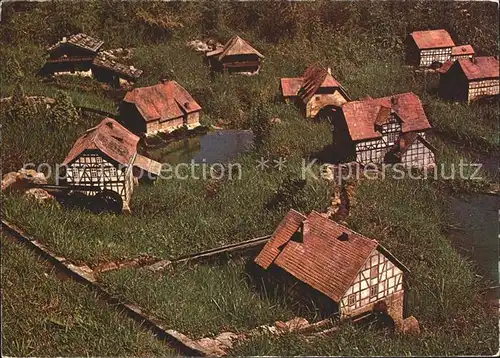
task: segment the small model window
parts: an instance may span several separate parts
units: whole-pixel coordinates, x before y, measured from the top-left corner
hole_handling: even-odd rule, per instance
[[[355,294],[350,294],[348,297],[348,305],[350,306],[354,306],[355,302]]]
[[[376,284],[370,287],[370,297],[372,297],[377,296],[378,292],[378,284]]]
[[[379,274],[379,268],[378,264],[376,265],[372,267],[371,266],[370,273],[370,278],[377,278]]]

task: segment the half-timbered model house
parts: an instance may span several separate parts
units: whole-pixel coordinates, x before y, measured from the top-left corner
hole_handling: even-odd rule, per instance
[[[161,84],[147,87],[136,88],[126,94],[120,106],[120,113],[122,121],[129,129],[135,133],[144,133],[147,135],[151,135],[161,132],[167,133],[179,128],[184,127],[191,129],[200,125],[199,120],[201,107],[185,89],[175,81],[168,81],[164,80]]]
[[[103,43],[103,41],[81,33],[67,37],[63,37],[63,39],[47,49],[48,57],[44,66],[41,71],[43,75],[66,73],[77,74],[88,76],[92,75],[91,71],[92,63]]]
[[[341,319],[353,318],[380,310],[387,313],[396,321],[402,321],[405,315],[405,282],[408,269],[379,243],[331,220],[314,211],[307,216],[291,209],[278,226],[270,239],[255,259],[255,263],[263,270],[262,277],[270,276],[278,283],[293,283],[297,281],[310,287],[309,293],[301,291],[301,295],[310,299],[323,301],[319,306],[330,314],[337,314]],[[330,303],[330,308],[325,304],[326,300]]]
[[[456,46],[452,48],[451,60],[454,61],[461,58],[473,59],[475,55],[475,51],[471,45],[459,45],[461,46]]]
[[[235,35],[221,48],[210,51],[205,54],[205,58],[208,63],[210,68],[215,71],[221,71],[231,73],[256,74],[258,73],[262,65],[263,55],[246,41],[239,36]]]
[[[494,96],[499,94],[499,62],[498,57],[488,56],[486,57],[476,57],[472,60],[465,58],[458,59],[456,62],[449,61],[442,66],[438,71],[440,74],[439,92],[442,97],[449,100],[469,102],[482,97]]]
[[[323,110],[328,109],[336,110],[350,100],[346,91],[340,83],[332,76],[330,67],[327,69],[317,62],[307,68],[301,77],[295,78],[281,78],[280,85],[283,98],[287,101],[291,101],[295,102],[304,109],[306,118],[316,118]]]
[[[142,76],[143,71],[132,66],[126,65],[118,62],[105,53],[101,52],[94,59],[92,65],[92,71],[93,75],[98,81],[107,83],[116,88],[125,87],[129,87]]]
[[[416,31],[411,33],[407,40],[406,59],[408,64],[420,67],[429,67],[435,64],[443,64],[451,58],[453,48],[455,44],[450,35],[447,31],[443,29],[438,30]]]
[[[434,165],[434,148],[426,141],[425,134],[431,127],[418,96],[410,92],[376,99],[370,98],[360,101],[354,101],[344,104],[333,120],[333,146],[336,158],[341,162],[348,162],[355,161],[363,165],[370,163],[378,164],[399,162],[412,167],[426,168]]]
[[[132,133],[113,119],[106,118],[96,126],[87,130],[85,134],[78,138],[62,164],[66,167],[66,173],[65,184],[70,186],[89,187],[85,194],[92,196],[105,195],[107,200],[113,200],[121,204],[124,211],[129,210],[129,205],[134,185],[134,167],[138,167],[155,175],[159,175],[160,169],[159,164],[137,153],[137,145],[140,138]]]

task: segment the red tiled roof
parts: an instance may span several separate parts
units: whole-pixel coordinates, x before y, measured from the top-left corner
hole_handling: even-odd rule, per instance
[[[469,80],[473,80],[489,78],[499,78],[499,60],[491,55],[486,57],[477,57],[473,60],[467,59],[458,59],[457,61],[462,68],[463,72]]]
[[[460,66],[463,72],[468,80],[474,80],[492,78],[499,78],[499,61],[496,57],[492,56],[488,56],[486,57],[476,57],[472,60],[468,58],[460,58],[455,61],[448,61],[439,68],[438,72],[442,74],[447,73],[453,65]]]
[[[436,70],[437,72],[442,74],[447,72],[455,62],[454,60],[448,60],[440,67]]]
[[[432,128],[427,118],[419,97],[411,92],[385,97],[360,101],[346,102],[341,108],[345,118],[349,132],[353,141],[357,141],[377,138],[381,137],[381,133],[376,130],[375,126],[376,120],[381,121],[381,115],[387,113],[386,108],[389,108],[395,112],[402,121],[402,133],[415,131],[419,131]]]
[[[110,118],[105,118],[96,126],[87,130],[85,134],[79,137],[63,162],[63,165],[67,165],[76,159],[82,153],[86,150],[100,150],[109,157],[119,163],[125,165],[129,164],[137,151],[137,144],[140,138],[129,131],[116,121]]]
[[[270,241],[265,246],[263,250],[258,255],[255,260],[260,266],[267,269],[269,266],[280,252],[281,246],[288,242],[295,231],[299,228],[306,216],[294,210],[290,210],[275,230]]]
[[[308,102],[320,87],[341,87],[341,85],[320,63],[315,63],[307,68],[302,76],[303,80],[303,84],[298,93],[298,95],[304,103]]]
[[[447,31],[443,29],[438,30],[416,31],[411,33],[411,35],[416,44],[419,49],[426,49],[439,48],[452,47],[456,45]]]
[[[462,45],[453,47],[452,50],[452,56],[467,55],[473,55],[475,52],[472,46],[467,44],[468,45]]]
[[[300,89],[303,83],[304,79],[301,77],[297,78],[281,78],[280,83],[281,81],[281,87],[283,96],[286,97],[297,96],[298,92]]]
[[[126,102],[135,104],[139,112],[147,122],[157,120],[162,121],[180,117],[186,114],[201,110],[200,106],[184,88],[175,81],[169,81],[167,82],[147,87],[137,88],[127,93],[123,100]]]
[[[371,254],[379,246],[377,242],[366,237],[322,216],[316,212],[312,212],[306,219],[302,219],[303,231],[303,238],[301,242],[289,240],[300,224],[295,221],[289,224],[287,222],[280,224],[279,236],[273,236],[263,249],[255,261],[266,269],[274,258],[274,264],[286,271],[301,281],[326,295],[334,301],[338,302],[352,283],[357,274]],[[338,239],[346,236],[346,240]]]
[[[219,56],[219,61],[226,56],[235,55],[249,55],[254,54],[261,58],[265,58],[262,54],[254,48],[246,41],[237,35],[235,35],[224,45],[224,49]]]

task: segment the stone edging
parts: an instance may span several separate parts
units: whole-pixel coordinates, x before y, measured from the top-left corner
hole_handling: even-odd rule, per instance
[[[39,241],[27,234],[20,228],[2,219],[2,231],[4,230],[13,236],[21,243],[27,246],[46,259],[57,268],[75,280],[85,285],[93,290],[110,304],[117,306],[128,316],[152,331],[157,337],[166,341],[174,348],[184,354],[191,356],[211,356],[210,352],[188,337],[181,333],[174,330],[163,327],[159,320],[145,313],[142,308],[133,304],[123,302],[98,284],[93,272],[88,266],[77,266],[70,262],[64,257],[58,256]]]

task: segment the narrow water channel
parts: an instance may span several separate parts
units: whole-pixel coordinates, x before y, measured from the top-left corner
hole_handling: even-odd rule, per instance
[[[479,273],[489,280],[494,281],[497,285],[499,281],[499,219],[500,197],[494,195],[475,194],[471,195],[464,195],[457,197],[452,197],[449,204],[450,213],[457,228],[451,231],[450,237],[452,241],[452,245],[463,255],[469,258],[477,265]]]

